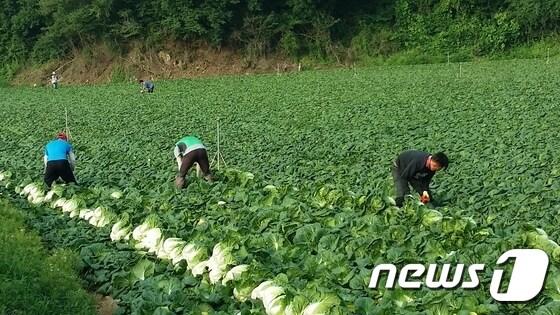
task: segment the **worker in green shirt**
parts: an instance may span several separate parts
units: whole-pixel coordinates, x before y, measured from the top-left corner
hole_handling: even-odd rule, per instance
[[[203,174],[205,180],[212,181],[212,176],[209,167],[209,161],[206,149],[201,140],[194,136],[187,136],[176,142],[174,149],[174,153],[178,166],[178,173],[175,180],[175,184],[178,189],[185,187],[185,178],[190,168],[196,163],[198,164]]]

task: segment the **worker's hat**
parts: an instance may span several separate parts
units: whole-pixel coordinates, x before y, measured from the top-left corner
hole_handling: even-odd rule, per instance
[[[60,132],[57,134],[57,138],[59,139],[66,140],[68,139],[66,134],[64,132]]]

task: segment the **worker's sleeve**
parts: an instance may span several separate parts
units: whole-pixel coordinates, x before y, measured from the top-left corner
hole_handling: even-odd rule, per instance
[[[187,148],[188,148],[186,144],[182,142],[181,142],[177,145],[178,151],[180,156],[183,156],[187,150]]]
[[[72,167],[73,169],[74,167],[76,162],[76,158],[74,152],[72,151],[70,151],[68,155],[68,159],[69,163]]]
[[[46,167],[48,159],[48,152],[46,146],[44,149],[44,155],[43,159],[45,167]]]
[[[429,187],[431,180],[433,176],[433,174],[431,174],[427,176],[420,181],[420,187],[422,191],[426,191],[429,192]]]
[[[69,164],[74,168],[76,160],[75,154],[74,154],[72,146],[69,144],[68,143],[67,149],[67,153]]]

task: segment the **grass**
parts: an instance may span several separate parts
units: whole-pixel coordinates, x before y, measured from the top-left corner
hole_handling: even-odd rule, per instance
[[[26,229],[24,223],[24,214],[18,209],[14,208],[4,201],[0,201],[0,216],[3,220],[0,226],[0,276],[0,314],[15,314],[19,315],[28,314],[88,315],[96,313],[93,300],[81,286],[77,273],[78,257],[70,251],[59,250],[49,253],[42,247],[40,238],[34,233]]]

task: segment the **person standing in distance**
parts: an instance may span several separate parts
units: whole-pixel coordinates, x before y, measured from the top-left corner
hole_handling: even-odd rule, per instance
[[[53,71],[50,79],[53,89],[57,89],[58,87],[59,78],[57,74]]]

